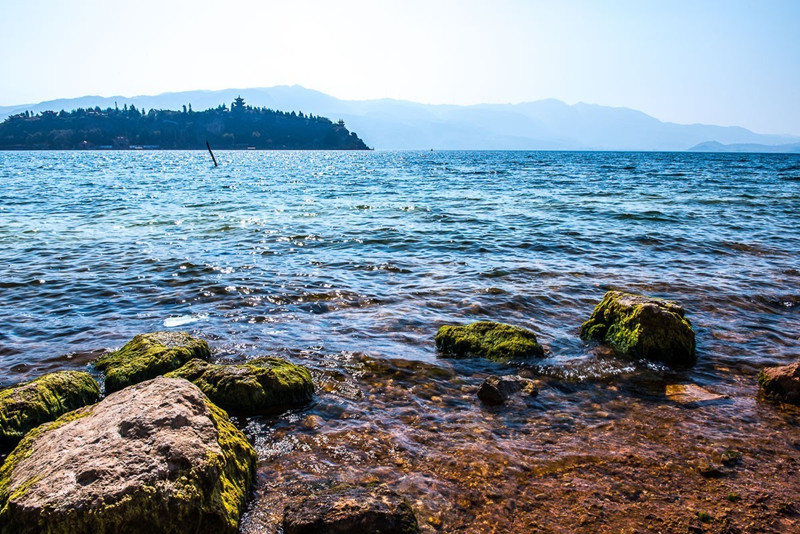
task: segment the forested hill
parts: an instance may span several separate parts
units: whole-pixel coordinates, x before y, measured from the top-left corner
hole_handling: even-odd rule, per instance
[[[0,124],[0,149],[98,149],[109,148],[122,149],[137,148],[160,149],[204,149],[207,141],[216,149],[300,149],[367,150],[366,144],[353,132],[349,132],[342,121],[335,123],[326,118],[293,112],[284,112],[248,106],[238,97],[229,108],[225,105],[199,112],[185,106],[182,111],[160,110],[139,110],[134,105],[102,110],[98,107],[71,111],[44,111],[37,114],[26,112],[10,116]]]

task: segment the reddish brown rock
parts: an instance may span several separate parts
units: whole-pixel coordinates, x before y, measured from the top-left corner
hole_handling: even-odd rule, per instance
[[[484,403],[494,405],[499,405],[504,403],[514,395],[521,392],[530,396],[535,396],[539,393],[536,384],[533,380],[520,377],[516,375],[510,375],[502,376],[492,375],[485,379],[479,389],[477,395]]]
[[[762,370],[758,377],[758,381],[762,395],[767,398],[793,404],[800,405],[800,362],[788,365],[777,367],[769,367]]]
[[[385,488],[344,487],[331,490],[311,496],[295,504],[287,506],[284,512],[283,524],[284,534],[414,534],[419,532],[416,518],[408,503],[395,493]]]
[[[255,468],[256,454],[241,432],[230,423],[225,412],[212,404],[198,388],[186,380],[158,377],[110,395],[100,403],[71,412],[28,433],[0,468],[0,533],[77,532],[108,533],[235,533]]]

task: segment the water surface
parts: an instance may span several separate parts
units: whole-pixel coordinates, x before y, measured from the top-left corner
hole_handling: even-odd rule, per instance
[[[298,496],[333,482],[391,481],[416,499],[415,510],[428,530],[485,531],[489,524],[523,533],[543,508],[537,487],[553,472],[568,473],[632,454],[644,465],[638,488],[660,481],[654,470],[671,454],[686,465],[730,446],[758,449],[742,435],[772,439],[772,453],[753,453],[753,461],[790,462],[797,420],[755,400],[754,374],[765,365],[785,364],[800,359],[800,224],[800,155],[511,152],[221,152],[215,169],[204,152],[3,152],[0,162],[0,386],[56,369],[83,368],[102,351],[118,347],[137,333],[162,329],[185,330],[210,340],[216,360],[233,362],[273,353],[311,366],[320,387],[316,405],[279,416],[238,421],[258,446],[262,464],[259,486],[243,531],[273,530],[285,501],[277,492]],[[623,361],[577,338],[579,327],[608,288],[674,299],[685,307],[697,333],[699,364],[677,372],[652,363]],[[521,369],[543,381],[541,397],[511,408],[485,409],[473,396],[484,376],[521,370],[482,362],[450,362],[437,357],[432,340],[439,325],[483,319],[498,320],[532,328],[549,352],[547,358]],[[662,394],[667,383],[693,383],[731,397],[727,402],[692,410],[669,403]],[[538,528],[578,530],[593,504],[560,496],[578,508]],[[632,474],[621,467],[586,477],[622,482]],[[707,441],[681,452],[675,449],[699,436]],[[476,488],[480,480],[491,481],[496,497]],[[464,475],[470,465],[484,465],[474,479]],[[698,498],[711,490],[692,479]],[[634,509],[619,505],[619,516],[635,517]],[[615,486],[602,490],[624,497],[627,491]],[[687,509],[680,498],[673,509]]]

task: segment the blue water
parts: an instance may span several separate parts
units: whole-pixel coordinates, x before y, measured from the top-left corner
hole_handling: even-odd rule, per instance
[[[102,350],[119,346],[136,333],[161,329],[184,329],[211,340],[216,358],[238,360],[266,354],[320,358],[352,351],[379,357],[437,361],[432,338],[442,323],[490,319],[532,327],[551,354],[540,366],[547,372],[580,378],[618,372],[630,363],[605,359],[578,339],[577,330],[607,289],[622,289],[673,299],[683,304],[698,333],[697,379],[725,382],[720,366],[758,367],[768,363],[787,363],[799,355],[798,310],[800,303],[800,156],[645,153],[473,152],[221,152],[219,168],[213,168],[205,152],[5,152],[0,154],[0,380],[3,385],[56,368],[81,368]]]

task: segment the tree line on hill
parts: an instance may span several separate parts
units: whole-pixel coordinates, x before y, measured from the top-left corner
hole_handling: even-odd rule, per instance
[[[181,111],[165,110],[139,110],[134,105],[104,109],[98,107],[71,111],[46,111],[36,114],[25,112],[10,116],[0,124],[0,149],[26,149],[49,150],[146,148],[159,149],[205,149],[207,140],[216,149],[300,149],[367,150],[367,145],[353,132],[349,132],[342,121],[334,122],[327,118],[299,112],[286,112],[248,106],[240,96],[229,107],[224,104],[198,113],[185,105]]]

